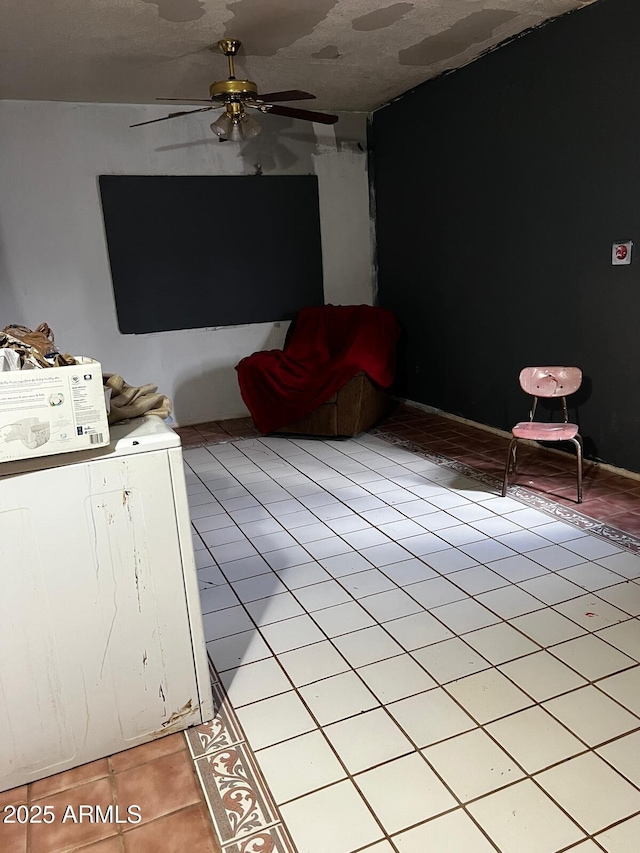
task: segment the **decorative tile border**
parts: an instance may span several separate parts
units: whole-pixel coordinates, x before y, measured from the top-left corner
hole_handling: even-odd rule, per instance
[[[581,530],[587,531],[634,553],[640,554],[640,538],[601,521],[594,520],[572,508],[557,503],[549,498],[516,485],[508,488],[507,495],[530,507],[545,513],[558,520],[571,524]],[[468,478],[473,479],[492,489],[497,487],[499,496],[501,493],[502,482],[493,476],[475,469],[461,462],[423,448],[411,441],[387,432],[382,428],[377,428],[370,432],[391,443],[445,468],[455,471]]]
[[[216,715],[212,721],[190,729],[185,733],[218,840],[224,853],[296,853],[296,849],[285,828],[275,803],[261,774],[251,749],[245,738],[235,713],[210,661],[212,685]]]
[[[256,834],[242,841],[223,847],[224,853],[289,853],[294,849],[291,845],[291,843],[282,824],[279,824]]]

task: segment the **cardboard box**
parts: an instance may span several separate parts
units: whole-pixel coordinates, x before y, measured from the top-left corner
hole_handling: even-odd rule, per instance
[[[76,357],[79,363],[73,366],[0,372],[0,463],[8,461],[97,448],[107,445],[110,440],[101,366],[97,361],[84,357]]]

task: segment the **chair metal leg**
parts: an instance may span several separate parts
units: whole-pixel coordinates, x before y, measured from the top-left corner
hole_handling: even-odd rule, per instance
[[[582,503],[582,472],[583,450],[582,440],[581,436],[577,435],[572,440],[576,448],[577,460],[577,495],[578,497],[577,502]]]
[[[502,491],[502,497],[506,496],[508,484],[508,477],[512,462],[513,464],[513,471],[516,471],[517,438],[513,437],[511,440],[508,449],[507,458],[505,467]]]

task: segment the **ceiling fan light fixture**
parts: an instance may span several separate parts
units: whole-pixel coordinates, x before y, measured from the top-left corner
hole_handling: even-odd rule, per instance
[[[234,141],[244,141],[254,137],[259,134],[262,129],[260,124],[252,117],[244,113],[239,120],[234,120],[232,129],[230,139]]]
[[[229,140],[236,142],[243,142],[257,135],[261,130],[260,124],[250,116],[243,112],[232,116],[226,112],[210,125],[211,130],[223,141]]]
[[[223,141],[229,138],[229,135],[231,128],[232,121],[226,113],[223,113],[219,118],[210,125],[210,129]]]

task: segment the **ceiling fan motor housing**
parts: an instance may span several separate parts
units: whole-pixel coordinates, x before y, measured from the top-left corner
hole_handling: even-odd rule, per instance
[[[256,98],[257,94],[257,86],[253,81],[247,80],[230,79],[222,81],[218,81],[211,84],[209,88],[211,100],[224,101],[228,99],[240,99],[244,97]]]

